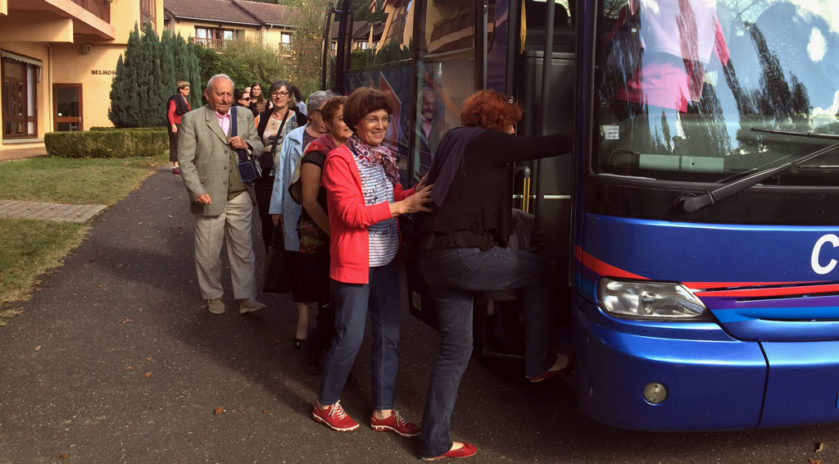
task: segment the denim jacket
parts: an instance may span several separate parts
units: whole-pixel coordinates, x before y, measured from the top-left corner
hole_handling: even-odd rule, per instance
[[[304,133],[309,124],[306,124],[288,133],[285,137],[277,160],[272,194],[269,209],[269,214],[280,214],[283,218],[284,244],[287,251],[299,251],[299,240],[297,232],[297,225],[302,209],[302,205],[298,203],[289,195],[288,190],[292,176],[301,157],[304,149],[303,144]]]

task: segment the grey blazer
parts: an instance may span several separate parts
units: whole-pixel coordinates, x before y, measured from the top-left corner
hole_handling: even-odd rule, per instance
[[[178,160],[180,165],[181,175],[189,194],[192,213],[208,216],[218,216],[225,210],[227,200],[230,163],[230,157],[234,152],[227,142],[227,138],[222,131],[214,112],[208,104],[185,114],[178,132]],[[263,144],[257,134],[252,112],[246,108],[238,106],[232,106],[230,111],[237,111],[237,133],[249,146],[251,154],[260,154],[263,149]],[[208,205],[199,205],[194,202],[196,198],[205,193],[209,194],[212,204]]]

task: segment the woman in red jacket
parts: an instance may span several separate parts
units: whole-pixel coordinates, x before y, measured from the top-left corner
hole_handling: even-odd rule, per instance
[[[400,280],[395,259],[399,245],[398,225],[395,218],[399,215],[429,210],[426,205],[430,200],[431,187],[420,184],[407,192],[401,189],[395,155],[382,145],[395,106],[389,94],[369,88],[359,88],[348,97],[344,106],[344,122],[355,132],[344,145],[331,151],[325,161],[322,182],[326,188],[330,235],[330,273],[333,303],[335,307],[335,335],[324,365],[317,400],[313,410],[313,419],[337,431],[353,431],[360,425],[345,413],[339,402],[339,397],[363,340],[368,305],[371,311],[372,333],[372,382],[374,410],[370,418],[370,426],[377,431],[390,431],[405,437],[416,437],[420,428],[406,421],[393,409],[398,357],[400,310]]]
[[[170,148],[170,160],[173,164],[173,174],[181,174],[178,163],[177,144],[178,131],[182,119],[182,115],[190,111],[191,107],[187,98],[190,92],[190,82],[182,81],[177,82],[177,93],[171,96],[167,103],[167,110],[168,128]]]

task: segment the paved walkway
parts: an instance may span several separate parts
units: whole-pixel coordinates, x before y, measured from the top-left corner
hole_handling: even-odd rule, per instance
[[[19,218],[49,220],[67,221],[81,223],[86,222],[108,207],[105,205],[74,205],[64,204],[0,200],[0,218]]]

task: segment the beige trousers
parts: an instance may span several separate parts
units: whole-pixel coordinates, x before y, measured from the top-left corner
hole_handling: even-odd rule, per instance
[[[199,285],[203,299],[214,299],[223,297],[222,278],[222,264],[221,253],[222,245],[226,243],[228,257],[231,269],[232,283],[235,300],[256,297],[255,261],[251,228],[253,207],[250,196],[245,191],[228,201],[224,212],[218,216],[205,216],[193,213],[195,238],[194,243],[196,268]]]

